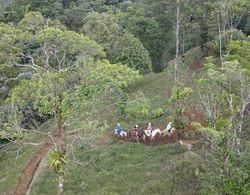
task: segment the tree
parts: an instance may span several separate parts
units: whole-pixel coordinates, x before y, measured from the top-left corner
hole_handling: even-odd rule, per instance
[[[38,31],[42,29],[42,28],[45,24],[44,18],[43,17],[41,13],[39,12],[30,12],[26,13],[24,17],[20,22],[21,27],[25,30],[28,31],[33,32],[31,33],[36,33]]]
[[[224,41],[229,44],[233,39],[233,35],[235,34],[235,30],[238,26],[244,14],[246,13],[247,9],[248,1],[246,0],[238,0],[234,1],[230,0],[229,1],[221,0],[218,7],[217,12],[218,31],[219,31],[218,37],[219,41],[219,53],[222,63],[223,61],[223,54],[224,56],[223,47]],[[229,32],[229,36],[225,36],[225,32]],[[224,40],[222,40],[222,39],[223,34],[224,36]]]
[[[237,159],[245,155],[241,141],[242,127],[243,120],[245,115],[243,114],[247,104],[248,106],[250,100],[247,94],[249,94],[249,72],[245,69],[236,61],[231,61],[227,62],[224,62],[220,68],[216,68],[214,64],[210,64],[210,67],[207,72],[207,76],[206,80],[201,80],[199,81],[207,84],[210,94],[205,96],[200,93],[200,95],[204,109],[212,121],[214,132],[222,133],[220,141],[213,146],[218,149],[213,152],[213,160],[217,161],[215,166],[216,168],[223,167],[222,180],[221,186],[226,194],[235,190],[239,192],[245,188],[245,181],[239,181],[243,187],[235,188],[236,183],[235,179],[238,180],[238,177],[246,177],[241,175],[244,172],[239,172],[239,174],[230,174],[238,171],[238,166]],[[212,88],[208,87],[212,85]],[[212,173],[210,176],[214,176]]]
[[[180,0],[177,0],[176,3],[176,47],[175,62],[175,81],[177,81],[177,79],[179,72],[179,66],[178,62],[179,52],[179,40],[180,24],[181,20],[180,15]]]
[[[158,72],[162,71],[164,67],[163,68],[162,55],[162,44],[163,40],[161,39],[163,35],[160,27],[158,23],[155,19],[147,17],[145,12],[146,11],[142,9],[141,5],[140,8],[135,7],[131,8],[126,12],[125,21],[125,28],[137,38],[140,40],[143,45],[149,52],[150,57],[152,61],[152,67],[153,71]]]
[[[96,66],[89,69],[88,75],[82,84],[77,87],[73,95],[67,97],[64,102],[65,104],[63,107],[63,112],[66,117],[76,127],[87,126],[90,124],[86,124],[86,120],[93,120],[93,118],[98,119],[98,113],[102,110],[103,112],[107,112],[106,107],[110,104],[119,106],[119,102],[122,97],[127,95],[124,90],[128,87],[128,85],[134,81],[139,79],[140,77],[137,71],[135,71],[122,64],[110,64],[107,60],[96,62]],[[83,120],[79,120],[79,114]],[[102,104],[99,104],[101,100]]]
[[[22,73],[30,73],[29,78],[22,79],[12,90],[5,104],[9,106],[8,121],[6,121],[4,126],[7,132],[24,132],[29,133],[38,131],[25,128],[24,123],[29,104],[40,115],[50,115],[54,117],[56,125],[53,135],[47,134],[51,137],[56,149],[54,152],[60,151],[63,157],[66,154],[67,139],[64,122],[71,123],[70,118],[77,115],[81,112],[83,118],[78,118],[81,123],[91,124],[91,121],[99,119],[92,116],[101,108],[88,106],[98,101],[105,96],[105,100],[114,98],[113,94],[126,88],[128,84],[139,78],[138,72],[120,64],[112,64],[102,59],[105,55],[101,46],[87,37],[71,31],[64,31],[50,27],[46,27],[42,30],[31,34],[5,25],[2,29],[2,35],[5,44],[10,43],[9,48],[4,47],[0,49],[6,56],[2,56],[6,67],[13,69],[17,67],[20,71],[17,77],[18,79]],[[61,192],[63,188],[63,184],[64,170],[59,172],[59,191]],[[50,161],[50,165],[56,165],[62,160],[58,159],[56,162]],[[79,127],[76,123],[72,123],[72,127]],[[24,39],[29,43],[17,42]],[[15,30],[13,35],[11,30]],[[9,136],[5,134],[5,139]]]
[[[214,75],[218,72],[215,72],[216,66],[211,61],[206,64],[205,65],[206,69],[207,69],[202,78],[198,80],[198,86],[197,86],[200,99],[202,103],[202,108],[203,110],[206,114],[213,127],[216,128],[221,112],[221,110],[222,102],[220,98],[222,88],[218,86],[216,82],[211,75]]]
[[[107,14],[106,12],[100,13],[96,12],[92,12],[87,15],[85,19],[85,23],[82,28],[81,31],[82,32],[97,42],[104,45],[106,49],[107,48],[111,41],[121,34],[121,30],[120,18],[121,14],[115,14],[108,12]]]
[[[185,101],[193,92],[193,90],[192,89],[188,87],[183,87],[185,86],[181,83],[176,83],[176,84],[172,89],[171,98],[171,102],[173,102],[175,107],[175,112],[174,127],[178,130],[184,129],[185,125],[183,121],[183,113],[185,110]]]
[[[249,165],[248,161],[250,160],[249,148],[250,150],[249,144],[246,144],[246,148],[244,152],[240,155],[236,154],[238,153],[231,152],[230,158],[230,162],[227,163],[227,166],[225,166],[225,154],[228,149],[225,145],[225,142],[221,141],[214,145],[213,149],[207,154],[202,157],[205,159],[204,168],[197,172],[200,179],[203,193],[214,194],[218,193],[225,194],[247,194],[249,191]],[[223,140],[223,136],[220,136],[221,140]]]
[[[21,50],[21,49],[26,50],[27,48],[28,43],[32,40],[32,35],[28,32],[21,30],[9,25],[1,24],[0,25],[0,70],[1,68],[0,75],[0,86],[1,100],[4,101],[7,97],[10,91],[18,82],[21,79],[30,77],[30,73],[28,72],[22,72],[19,67],[17,67],[13,68],[13,64],[11,64],[11,61],[14,57],[17,62],[19,60],[17,56],[11,55],[14,53],[12,52],[17,52]]]
[[[99,13],[93,12],[86,17],[86,21],[81,31],[85,33],[99,43],[103,45],[106,51],[107,56],[111,63],[121,63],[126,64],[130,67],[138,70],[142,73],[147,73],[151,71],[151,60],[148,52],[144,47],[141,42],[130,33],[123,30],[122,29],[121,21],[120,20],[121,14],[103,13]]]
[[[217,67],[212,63],[208,63],[206,66],[207,70],[203,78],[199,80],[200,85],[204,87],[199,90],[201,100],[204,111],[210,119],[212,124],[210,128],[201,128],[205,133],[207,140],[213,145],[209,155],[209,159],[206,164],[206,170],[202,170],[203,182],[202,182],[204,189],[211,193],[216,192],[224,193],[241,194],[246,193],[249,187],[247,182],[249,176],[246,163],[249,158],[249,146],[244,145],[243,139],[245,132],[242,126],[245,115],[244,113],[246,108],[250,101],[248,93],[249,95],[249,71],[245,69],[236,61],[228,61],[222,63],[221,67]],[[202,90],[203,88],[206,92]]]
[[[83,24],[83,20],[85,16],[86,17],[88,11],[90,11],[90,9],[88,5],[81,5],[83,6],[69,8],[64,10],[64,14],[60,16],[60,21],[61,19],[62,23],[70,29],[75,31],[79,31],[79,30]]]
[[[202,79],[199,79],[199,87],[198,87],[200,98],[202,102],[204,112],[206,113],[212,124],[212,125],[216,130],[219,118],[223,116],[224,111],[228,110],[230,107],[230,115],[228,112],[226,116],[230,118],[229,123],[230,127],[227,127],[235,132],[235,123],[238,119],[236,114],[240,112],[244,113],[247,106],[249,102],[248,94],[249,88],[248,70],[244,69],[237,61],[227,61],[229,62],[224,62],[220,68],[216,68],[216,64],[215,66],[212,62],[206,64],[207,70]]]
[[[48,156],[48,162],[49,166],[54,168],[56,173],[59,175],[59,179],[58,192],[59,195],[62,195],[64,190],[64,183],[65,165],[66,163],[65,152],[61,151],[57,149],[54,149],[56,150],[50,152]]]
[[[142,73],[149,73],[151,70],[151,59],[150,59],[148,51],[144,48],[140,41],[137,39],[131,34],[127,32],[126,32],[121,36],[117,37],[117,38],[112,40],[111,44],[107,52],[108,59],[113,63],[117,63],[119,62],[125,64],[126,64],[130,67],[140,71]]]
[[[32,41],[36,42],[36,47],[31,50],[25,50],[25,45],[18,50],[13,50],[8,54],[12,56],[6,65],[9,67],[18,67],[23,72],[23,74],[29,72],[31,79],[22,81],[18,86],[13,89],[10,100],[12,105],[16,104],[18,109],[13,112],[19,111],[21,117],[23,110],[30,101],[40,114],[51,114],[55,116],[57,122],[56,134],[60,139],[63,135],[61,109],[62,102],[66,95],[67,88],[69,83],[74,82],[71,84],[72,90],[78,82],[85,72],[79,71],[80,68],[84,69],[84,66],[92,62],[94,65],[94,61],[104,55],[102,48],[93,41],[88,38],[73,32],[69,31],[64,32],[58,29],[52,28],[46,28],[39,33],[34,35],[32,39],[29,40],[30,45],[34,47]],[[20,121],[12,121],[17,123],[12,125],[17,131],[22,129],[18,123]],[[74,73],[74,80],[71,80],[69,74],[67,71]],[[32,89],[36,95],[36,98],[31,97]],[[82,61],[81,66],[75,63]],[[27,102],[21,99],[26,97]],[[18,76],[20,77],[21,72]]]
[[[176,11],[175,13],[176,8],[175,3],[172,2],[174,1],[158,0],[160,1],[147,0],[148,4],[146,6],[143,2],[136,7],[136,9],[140,9],[137,7],[144,7],[145,5],[145,12],[147,17],[150,18],[154,19],[159,25],[160,30],[159,37],[158,37],[160,41],[158,43],[156,47],[157,47],[159,51],[158,53],[159,57],[157,66],[161,70],[162,70],[166,67],[167,63],[175,57],[176,50],[175,37],[175,23]]]
[[[242,40],[236,40],[231,42],[229,46],[229,51],[230,55],[225,59],[229,60],[236,60],[245,68],[249,70],[250,70],[250,63],[249,65],[250,57],[250,36],[248,36],[248,37]]]

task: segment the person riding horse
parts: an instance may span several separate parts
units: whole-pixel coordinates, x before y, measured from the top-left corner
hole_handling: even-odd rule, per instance
[[[149,123],[146,129],[146,130],[150,130],[152,134],[153,129],[154,129],[151,123]]]
[[[172,128],[172,122],[169,122],[166,128],[168,131],[168,133],[170,133]]]
[[[136,138],[138,138],[139,134],[139,126],[137,125],[136,124],[133,128],[132,132],[132,136]]]
[[[115,129],[115,133],[119,135],[123,130],[122,126],[121,126],[118,122]]]
[[[124,130],[122,126],[118,123],[117,124],[117,125],[115,129],[115,134],[116,134],[122,137],[126,137],[127,135],[127,134]]]

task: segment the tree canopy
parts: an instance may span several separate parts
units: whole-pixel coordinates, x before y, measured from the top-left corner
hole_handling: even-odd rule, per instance
[[[249,0],[175,0],[130,0],[5,0],[0,2],[0,151],[10,144],[39,146],[45,142],[38,142],[34,135],[45,136],[44,140],[55,147],[50,153],[48,162],[50,166],[55,168],[59,184],[58,193],[63,194],[64,180],[73,146],[76,142],[81,144],[87,140],[87,133],[92,136],[104,129],[110,131],[108,125],[121,121],[126,123],[126,128],[133,123],[158,122],[160,127],[168,120],[173,122],[174,135],[169,132],[167,141],[178,140],[180,144],[173,145],[171,154],[177,153],[184,156],[185,161],[178,162],[171,169],[165,162],[165,156],[160,162],[168,174],[172,184],[171,194],[175,194],[175,188],[179,171],[186,171],[186,154],[195,154],[199,159],[190,171],[201,193],[216,194],[249,194],[249,129],[250,87],[250,7]],[[192,141],[192,151],[184,151],[181,145],[188,145],[181,140]],[[43,132],[39,126],[47,122],[56,126]],[[152,189],[161,188],[159,184],[152,182]],[[156,192],[153,190],[143,189],[143,193]],[[137,142],[140,137],[137,131]],[[145,138],[143,143],[148,143]]]

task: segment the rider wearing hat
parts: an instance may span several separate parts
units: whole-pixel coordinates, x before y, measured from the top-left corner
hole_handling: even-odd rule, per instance
[[[116,133],[119,135],[121,132],[122,130],[123,132],[123,128],[122,127],[118,122],[117,125],[115,129]]]

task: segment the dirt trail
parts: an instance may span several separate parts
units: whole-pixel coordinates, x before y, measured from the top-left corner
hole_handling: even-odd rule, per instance
[[[30,195],[31,191],[31,188],[34,183],[39,176],[42,172],[45,168],[46,169],[48,164],[47,163],[46,155],[42,158],[41,162],[40,162],[38,167],[34,175],[32,180],[26,193],[26,195]]]
[[[15,191],[15,194],[18,195],[25,195],[27,191],[28,190],[33,178],[36,171],[40,163],[43,158],[47,153],[52,146],[51,144],[45,144],[42,149],[38,152],[33,157],[28,163],[24,169],[21,177],[19,180],[19,182]]]

